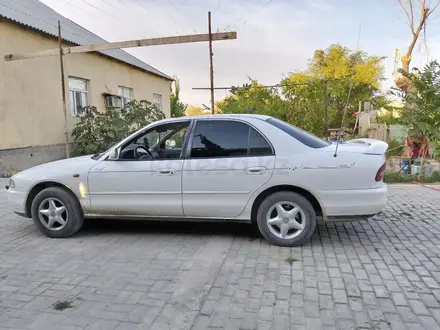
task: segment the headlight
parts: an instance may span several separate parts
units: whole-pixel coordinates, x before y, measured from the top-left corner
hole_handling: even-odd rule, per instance
[[[15,183],[11,178],[9,181],[9,187],[11,188],[15,188]]]

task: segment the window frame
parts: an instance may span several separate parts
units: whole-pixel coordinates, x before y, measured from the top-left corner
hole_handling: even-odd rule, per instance
[[[162,95],[163,94],[153,93],[153,105],[157,106],[156,105],[157,103],[155,99],[156,94],[158,96],[160,96],[160,108],[157,109],[160,111],[162,111],[162,107],[163,103],[162,104],[163,100]]]
[[[275,156],[275,149],[269,139],[256,127],[252,124],[246,121],[233,118],[223,119],[218,119],[209,118],[205,119],[194,119],[192,125],[190,126],[189,139],[184,145],[184,149],[186,147],[184,158],[190,160],[217,159],[240,158],[270,157]],[[261,135],[271,148],[271,154],[263,155],[250,155],[250,129],[249,130],[248,135],[247,148],[248,150],[246,155],[240,156],[211,157],[191,157],[191,152],[194,135],[198,122],[238,122],[246,125],[251,128],[255,129],[255,131]]]
[[[121,99],[122,101],[122,105],[121,109],[125,108],[126,105],[134,100],[134,90],[133,88],[121,85],[118,85],[118,95]],[[124,94],[123,91],[121,96],[120,91],[121,89],[122,91],[126,90],[130,91],[130,98],[126,98],[123,94]],[[131,100],[128,102],[126,102],[127,99]]]
[[[194,123],[194,119],[185,119],[187,118],[181,120],[169,122],[162,122],[150,127],[141,130],[135,135],[130,139],[121,144],[118,147],[121,153],[123,149],[138,139],[142,136],[156,129],[161,126],[164,126],[172,124],[178,124],[189,123],[187,127],[187,136],[190,137],[191,135],[191,130]],[[183,160],[186,151],[186,147],[189,139],[188,138],[184,141],[181,152],[178,158],[174,158],[172,159],[168,158],[162,159],[141,159],[143,160],[135,159],[119,159],[121,158],[109,160],[107,155],[103,161],[129,162],[140,161],[138,162],[151,161],[166,161],[179,160]]]
[[[74,76],[68,76],[68,82],[69,102],[70,103],[73,101],[73,105],[74,106],[70,105],[70,111],[72,116],[74,117],[78,117],[86,115],[86,112],[80,114],[76,111],[78,111],[78,107],[76,105],[76,97],[75,93],[80,92],[82,99],[82,94],[85,94],[87,103],[83,108],[89,106],[89,86],[90,80],[88,79],[78,77]],[[70,82],[71,80],[75,80],[83,82],[86,84],[86,89],[85,91],[81,89],[75,88],[71,88],[70,86]],[[73,93],[73,100],[69,99],[72,91]]]

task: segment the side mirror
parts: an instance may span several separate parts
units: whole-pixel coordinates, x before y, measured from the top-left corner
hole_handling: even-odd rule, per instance
[[[115,160],[119,159],[119,155],[120,149],[118,148],[112,148],[109,153],[109,155],[108,159],[111,160]]]

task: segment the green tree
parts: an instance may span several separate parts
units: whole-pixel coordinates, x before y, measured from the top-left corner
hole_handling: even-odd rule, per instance
[[[312,131],[322,134],[324,130],[324,85],[327,80],[329,108],[329,126],[337,128],[341,125],[344,110],[347,106],[346,125],[354,125],[353,113],[357,111],[359,102],[371,101],[374,107],[382,107],[386,102],[385,98],[380,91],[380,84],[384,77],[383,63],[384,57],[370,56],[362,51],[353,51],[336,43],[325,50],[316,50],[313,57],[309,61],[307,70],[290,73],[282,82],[284,95],[296,104],[296,115],[293,122],[306,121],[313,127]]]
[[[399,119],[400,123],[408,127],[408,134],[414,137],[421,136],[425,136],[432,142],[436,142],[440,141],[440,64],[436,61],[432,61],[424,67],[420,75],[410,74],[401,71],[410,81],[416,92],[406,94],[405,99],[405,104],[401,111]]]
[[[387,103],[386,99],[380,92],[380,82],[384,79],[383,72],[383,57],[370,56],[362,51],[353,51],[336,43],[325,50],[317,50],[309,61],[308,66],[305,70],[291,73],[281,81],[281,90],[274,88],[265,88],[255,80],[251,80],[242,86],[232,89],[231,95],[218,103],[219,108],[225,113],[254,113],[271,115],[307,130],[317,135],[324,136],[325,126],[324,99],[325,82],[327,81],[329,107],[329,126],[335,128],[341,125],[344,110],[347,105],[347,112],[345,122],[347,126],[353,126],[355,119],[352,115],[358,110],[359,101],[370,101],[376,109]]]
[[[217,103],[217,107],[224,113],[257,113],[262,114],[267,112],[271,104],[278,102],[280,98],[275,89],[271,88],[266,88],[255,80],[249,78],[249,82],[240,87],[233,87],[231,90],[231,95],[222,100]]]
[[[155,107],[150,101],[144,100],[138,101],[134,100],[126,105],[121,111],[120,113],[123,118],[125,123],[127,124],[131,131],[135,131],[153,122],[165,119],[165,114],[160,110]]]
[[[170,95],[170,99],[171,117],[180,117],[185,116],[185,111],[187,107],[180,99],[180,83],[177,77],[173,77],[175,78],[174,83],[174,90],[171,91]]]

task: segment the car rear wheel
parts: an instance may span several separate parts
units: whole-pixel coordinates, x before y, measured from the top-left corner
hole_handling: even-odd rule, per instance
[[[53,238],[66,238],[71,236],[78,232],[81,228],[83,226],[84,220],[80,205],[77,199],[64,189],[57,187],[52,187],[43,190],[37,194],[32,203],[31,208],[31,213],[35,224],[39,230],[47,236]]]
[[[257,225],[262,235],[271,243],[276,245],[293,247],[301,245],[310,239],[316,227],[316,215],[313,207],[309,201],[301,195],[293,192],[284,191],[271,194],[260,204],[257,215]]]

